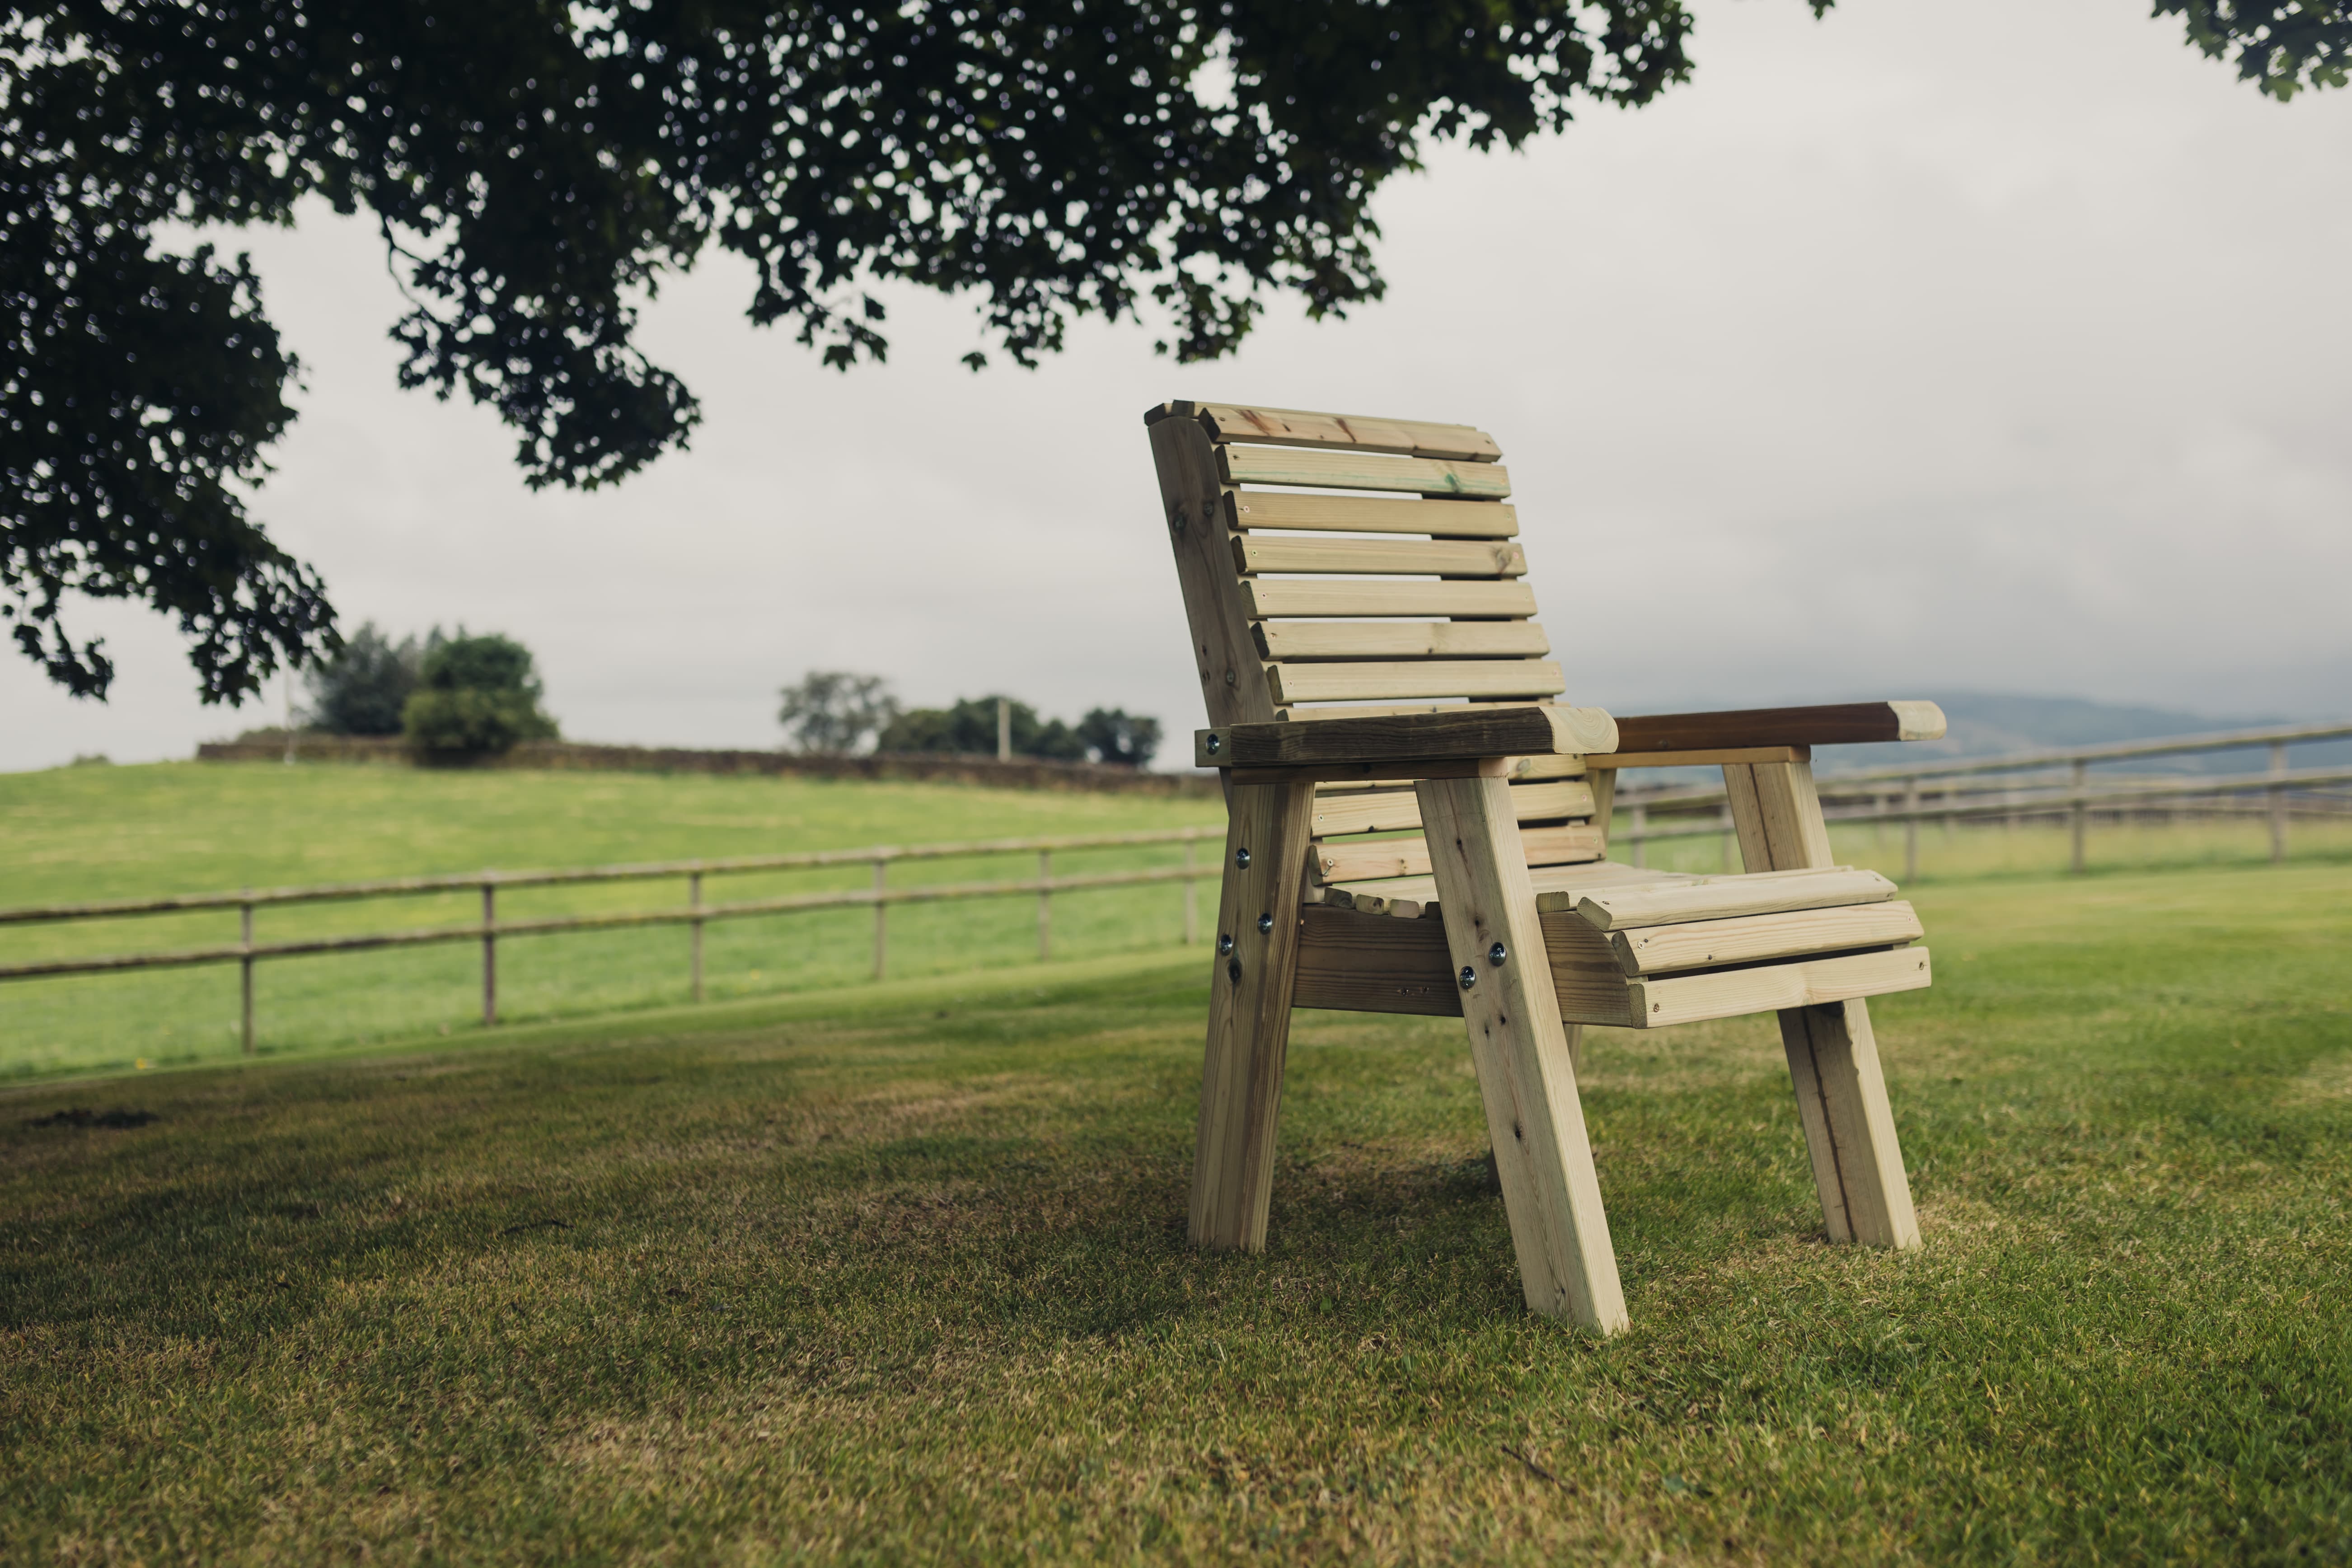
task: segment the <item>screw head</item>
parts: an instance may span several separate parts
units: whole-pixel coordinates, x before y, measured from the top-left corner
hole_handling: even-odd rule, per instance
[[[1234,864],[1239,868],[1246,868],[1250,866],[1252,858],[1250,850],[1244,846],[1236,849],[1234,856]]]
[[[1237,684],[1237,672],[1230,668],[1225,673],[1224,679],[1227,686],[1234,686]]]
[[[1233,937],[1227,933],[1222,933],[1217,937],[1216,951],[1220,956],[1231,955],[1235,944]]]
[[[1491,963],[1499,966],[1507,961],[1507,953],[1504,944],[1498,941],[1492,944],[1486,954]]]
[[[1227,973],[1230,980],[1237,984],[1242,978],[1242,967],[1236,958],[1228,962]]]
[[[1205,749],[1212,756],[1222,752],[1222,736],[1213,732],[1206,737]]]
[[[1264,912],[1257,919],[1257,928],[1261,934],[1270,933],[1274,928],[1274,920],[1270,912]]]
[[[1472,990],[1477,983],[1477,975],[1473,966],[1465,965],[1460,970],[1459,980],[1461,989],[1466,992]]]

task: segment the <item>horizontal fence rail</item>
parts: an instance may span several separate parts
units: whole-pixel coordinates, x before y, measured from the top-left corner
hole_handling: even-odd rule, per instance
[[[887,909],[895,905],[1036,894],[1040,959],[1051,958],[1051,898],[1055,893],[1181,882],[1184,889],[1183,942],[1198,942],[1197,882],[1221,874],[1217,863],[1200,864],[1194,847],[1203,839],[1223,840],[1225,828],[1207,826],[1118,834],[1016,838],[541,870],[497,871],[0,910],[0,926],[234,909],[240,910],[241,938],[237,942],[174,950],[107,954],[0,965],[0,981],[233,963],[242,968],[242,1045],[249,1055],[254,1042],[253,966],[258,960],[468,942],[483,944],[483,1024],[497,1023],[496,942],[501,937],[683,924],[691,929],[690,984],[694,1001],[703,1000],[702,929],[712,921],[867,905],[876,910],[872,973],[877,981],[887,973]],[[483,903],[478,923],[266,942],[254,941],[253,912],[265,906],[478,891]],[[667,908],[502,921],[496,914],[497,890],[679,878],[688,881],[688,902]],[[862,864],[874,867],[873,886],[719,903],[703,902],[703,878],[713,875],[818,869]],[[1035,852],[1039,873],[1030,878],[898,887],[887,885],[887,868],[895,862],[977,858]],[[1053,853],[1181,844],[1183,865],[1128,871],[1052,874]]]

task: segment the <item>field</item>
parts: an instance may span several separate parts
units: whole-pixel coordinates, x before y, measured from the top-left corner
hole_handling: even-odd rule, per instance
[[[1192,1253],[1181,1236],[1204,992],[1200,957],[1161,945],[1031,965],[464,1034],[0,1092],[0,1562],[990,1562],[1013,1559],[1823,1563],[2326,1562],[2352,1558],[2352,875],[2323,843],[2286,868],[2226,863],[2260,852],[2258,828],[2202,868],[1928,875],[1916,889],[1937,959],[1937,985],[1874,1006],[1926,1246],[1902,1257],[1825,1245],[1770,1020],[1590,1036],[1582,1086],[1634,1327],[1601,1343],[1523,1312],[1457,1023],[1304,1013],[1295,1036],[1270,1251],[1255,1259]],[[616,837],[542,859],[639,858]],[[434,846],[461,863],[488,839]]]

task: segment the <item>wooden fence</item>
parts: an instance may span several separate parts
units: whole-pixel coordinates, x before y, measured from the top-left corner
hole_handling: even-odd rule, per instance
[[[498,1019],[497,943],[501,937],[656,925],[688,925],[690,986],[694,1001],[703,1000],[703,928],[710,921],[835,908],[871,906],[875,911],[872,973],[878,981],[887,973],[887,910],[891,905],[1035,894],[1039,958],[1052,957],[1052,895],[1060,892],[1178,882],[1183,885],[1183,942],[1198,941],[1197,882],[1221,873],[1216,863],[1200,864],[1195,847],[1203,839],[1223,840],[1223,826],[1111,835],[1005,839],[576,868],[453,875],[0,910],[0,926],[232,909],[240,910],[240,941],[205,947],[69,958],[0,966],[0,981],[236,963],[241,967],[242,1048],[254,1050],[254,963],[263,959],[466,942],[480,942],[483,1023],[494,1026]],[[482,913],[478,923],[261,943],[254,942],[255,910],[266,906],[474,891],[478,889]],[[503,921],[496,914],[499,889],[680,878],[687,883],[684,906]],[[729,874],[815,869],[859,863],[872,865],[872,887],[772,897],[722,904],[704,902],[704,879]],[[905,887],[888,886],[887,868],[896,862],[1009,854],[1036,853],[1036,878]],[[1055,852],[1162,845],[1182,845],[1181,866],[1055,877],[1050,862]]]

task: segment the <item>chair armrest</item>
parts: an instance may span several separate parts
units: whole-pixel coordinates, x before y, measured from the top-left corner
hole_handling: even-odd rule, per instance
[[[1900,700],[1729,711],[1627,717],[1617,719],[1618,753],[1716,751],[1741,748],[1910,741],[1940,738],[1946,731],[1946,719],[1937,705],[1928,701]]]
[[[1239,769],[1377,765],[1393,768],[1395,776],[1411,776],[1414,763],[1460,763],[1524,755],[1605,753],[1617,747],[1617,728],[1608,713],[1597,708],[1524,705],[1486,707],[1373,717],[1238,724],[1195,731],[1195,763],[1202,767]]]

